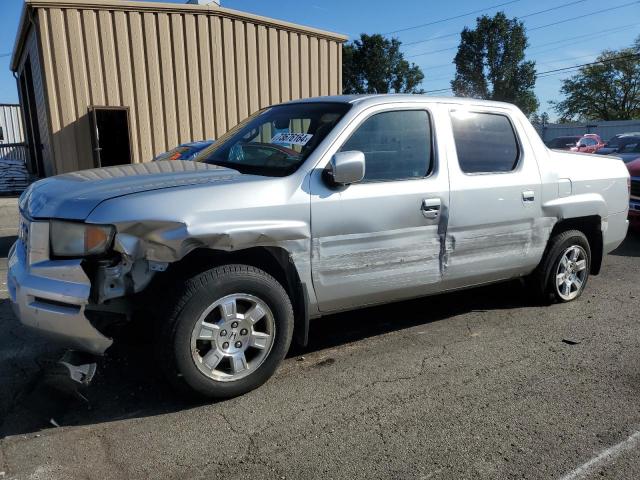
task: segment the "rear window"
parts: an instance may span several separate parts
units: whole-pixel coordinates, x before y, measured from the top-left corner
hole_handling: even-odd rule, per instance
[[[509,172],[516,168],[519,157],[519,146],[511,122],[507,116],[499,114],[487,113],[479,113],[464,111],[451,111],[452,126],[458,159],[461,170],[466,173],[492,173]]]
[[[183,154],[188,152],[191,148],[184,146],[179,146],[169,151],[159,155],[155,159],[156,161],[163,160],[175,160],[180,159]]]

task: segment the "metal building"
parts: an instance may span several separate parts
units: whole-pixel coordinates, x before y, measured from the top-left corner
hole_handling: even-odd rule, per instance
[[[30,169],[41,176],[94,167],[151,160],[154,156],[184,142],[218,137],[254,111],[274,103],[311,96],[341,93],[342,44],[346,36],[211,5],[173,4],[110,0],[26,0],[10,67],[17,74],[20,97],[24,112],[26,136],[31,152]]]
[[[12,104],[0,104],[0,144],[16,144],[24,141],[20,105]]]

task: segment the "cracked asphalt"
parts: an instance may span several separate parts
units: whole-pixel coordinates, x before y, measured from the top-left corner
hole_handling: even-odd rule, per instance
[[[602,274],[591,278],[585,294],[575,303],[542,307],[532,302],[519,281],[336,315],[312,323],[311,346],[288,357],[268,384],[240,398],[212,404],[197,404],[177,397],[155,374],[149,345],[142,336],[128,338],[99,363],[97,377],[82,399],[62,394],[44,382],[39,366],[61,354],[57,348],[22,328],[15,320],[6,299],[6,284],[0,288],[0,478],[37,479],[186,478],[258,478],[262,479],[351,478],[376,479],[559,478],[640,429],[640,236],[630,236],[616,252],[606,257]],[[592,478],[640,478],[640,449],[632,448],[594,470]],[[0,244],[4,256],[13,238],[7,226]],[[3,284],[7,260],[3,257],[0,270]]]

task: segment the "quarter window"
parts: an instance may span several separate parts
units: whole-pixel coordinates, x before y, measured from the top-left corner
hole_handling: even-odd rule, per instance
[[[431,123],[428,112],[422,110],[407,110],[401,111],[386,112],[375,114],[364,121],[342,147],[340,151],[362,151],[365,155],[365,174],[364,181],[381,181],[398,180],[424,177],[430,172],[432,163]]]
[[[482,173],[509,172],[516,168],[519,156],[519,148],[512,125],[508,117],[499,114],[481,113],[475,113],[463,111],[452,111],[451,116],[454,137],[458,160],[461,170],[466,173]]]

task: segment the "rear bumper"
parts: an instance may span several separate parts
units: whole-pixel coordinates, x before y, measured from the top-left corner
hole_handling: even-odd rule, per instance
[[[627,212],[616,213],[618,214],[609,215],[603,222],[602,228],[603,238],[603,253],[606,254],[618,247],[624,240],[627,234],[629,225],[629,221],[627,218]]]
[[[19,239],[12,247],[9,253],[7,283],[9,294],[15,314],[23,324],[48,336],[65,346],[98,355],[103,354],[113,341],[94,328],[84,314],[90,293],[90,281],[81,269],[79,260],[47,261],[29,265],[24,245]],[[61,271],[66,278],[60,279]]]

